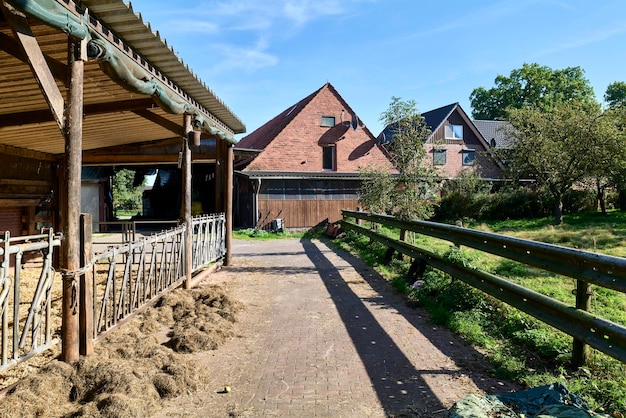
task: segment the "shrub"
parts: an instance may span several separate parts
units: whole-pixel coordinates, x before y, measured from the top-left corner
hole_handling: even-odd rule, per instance
[[[454,190],[444,195],[436,211],[434,219],[438,221],[453,221],[465,219],[484,220],[533,219],[551,216],[555,205],[555,200],[550,194],[543,190],[533,190],[526,188],[503,189],[493,193],[487,193],[481,192],[473,193]],[[596,209],[596,200],[595,193],[590,190],[571,190],[563,198],[563,213],[574,213]]]

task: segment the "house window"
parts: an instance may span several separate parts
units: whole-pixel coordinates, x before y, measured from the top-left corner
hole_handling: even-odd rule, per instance
[[[462,153],[462,164],[465,166],[470,166],[474,165],[475,159],[475,150],[463,150]]]
[[[445,138],[448,139],[462,140],[463,138],[463,126],[461,125],[446,125],[445,128]]]
[[[321,119],[321,126],[324,127],[331,127],[335,126],[335,117],[333,116],[322,116]]]
[[[446,149],[434,149],[433,152],[433,164],[436,165],[445,165],[446,163]]]
[[[327,146],[322,148],[323,152],[323,170],[335,170],[335,147],[333,146]]]

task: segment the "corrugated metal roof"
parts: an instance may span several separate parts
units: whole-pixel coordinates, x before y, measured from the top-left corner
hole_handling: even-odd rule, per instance
[[[129,48],[136,53],[138,62],[144,61],[145,66],[176,95],[203,111],[224,133],[245,133],[245,125],[176,55],[173,51],[129,5],[120,0],[83,0],[81,4],[88,8],[92,17],[91,28],[97,31],[112,31],[120,41],[117,48]],[[182,133],[183,116],[167,113],[157,106],[150,96],[133,93],[115,82],[103,72],[96,61],[86,61],[84,71],[84,94],[83,149],[87,150],[118,145],[180,137]],[[52,116],[50,109],[28,64],[21,46],[0,12],[0,143],[52,154],[63,154],[65,145],[62,133]],[[46,25],[35,19],[28,18],[28,24],[55,77],[56,83],[63,97],[67,98],[66,76],[68,59],[68,36],[61,31]],[[58,1],[64,7],[73,8],[72,2]],[[93,25],[93,16],[99,21]]]

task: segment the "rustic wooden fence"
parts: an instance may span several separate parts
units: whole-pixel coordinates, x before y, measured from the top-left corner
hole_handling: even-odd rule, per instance
[[[120,324],[138,310],[154,301],[166,292],[181,285],[186,279],[184,241],[188,225],[182,224],[174,228],[141,238],[136,241],[112,246],[96,254],[91,251],[91,232],[85,232],[83,264],[80,273],[80,295],[75,295],[80,310],[81,354],[89,353],[95,341]],[[34,356],[44,352],[60,340],[53,335],[61,325],[61,315],[60,276],[68,275],[63,280],[71,279],[74,274],[56,274],[52,266],[54,251],[61,245],[62,237],[50,230],[47,234],[14,238],[7,232],[0,240],[0,306],[2,319],[0,373]],[[225,241],[226,237],[225,213],[193,218],[192,274],[214,263],[219,263],[226,254]],[[29,277],[30,286],[26,286],[22,265],[26,258],[30,259],[28,270],[32,276],[35,271],[38,278]],[[84,231],[91,231],[91,221],[85,221],[83,225]],[[56,295],[52,285],[57,286]]]
[[[225,241],[226,232],[225,217],[224,213],[216,215],[209,215],[193,218],[192,224],[194,240],[192,254],[192,267],[194,272],[220,259],[226,254]]]
[[[360,233],[416,260],[423,260],[434,267],[566,333],[574,338],[572,357],[572,363],[577,366],[586,364],[589,346],[626,363],[626,327],[589,313],[591,292],[591,284],[626,293],[626,258],[604,255],[454,226],[424,221],[402,221],[390,216],[343,210],[343,227]],[[527,264],[548,271],[577,279],[576,306],[571,306],[513,283],[489,273],[447,262],[439,255],[381,234],[370,228],[359,225],[360,221],[368,221],[370,226],[383,225],[442,239],[459,246],[465,246]],[[358,221],[353,223],[349,219]]]
[[[184,243],[187,225],[183,224],[175,228],[155,234],[137,241],[116,246],[95,255],[92,264],[92,272],[86,285],[92,288],[93,302],[93,339],[105,333],[139,309],[159,297],[164,293],[181,285],[186,277],[184,257],[185,247]],[[193,273],[221,259],[225,253],[225,214],[218,214],[193,218],[192,269]]]
[[[47,234],[11,238],[9,232],[5,232],[4,237],[0,239],[0,305],[2,321],[1,336],[1,351],[0,372],[18,364],[48,349],[56,342],[53,336],[54,327],[52,317],[52,290],[54,275],[52,260],[54,249],[60,245],[62,239],[50,229]],[[38,278],[28,278],[32,282],[36,282],[35,286],[23,286],[21,281],[22,277],[23,263],[27,261],[37,266]]]

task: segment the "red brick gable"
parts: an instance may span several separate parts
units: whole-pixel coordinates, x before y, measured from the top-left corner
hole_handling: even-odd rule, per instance
[[[286,110],[240,141],[237,148],[264,149],[243,171],[280,171],[303,172],[323,172],[322,154],[325,146],[335,146],[335,172],[358,172],[360,167],[374,166],[395,170],[382,149],[378,146],[375,138],[331,84],[327,83],[323,87]],[[322,116],[335,118],[335,127],[322,126]]]

